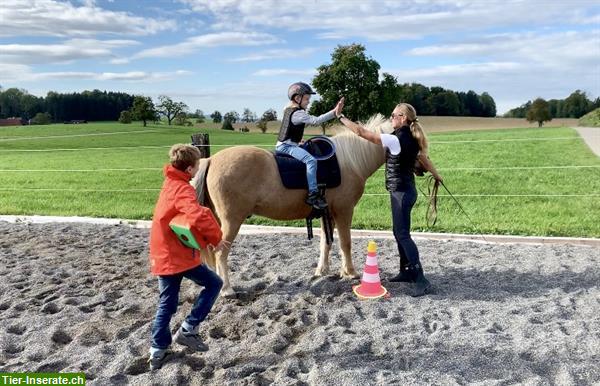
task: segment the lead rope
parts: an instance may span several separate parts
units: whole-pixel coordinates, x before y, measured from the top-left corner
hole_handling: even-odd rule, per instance
[[[433,227],[437,220],[437,203],[439,186],[441,185],[458,206],[461,211],[469,221],[471,226],[476,233],[476,235],[481,237],[484,241],[489,242],[477,228],[474,222],[464,209],[460,203],[449,190],[443,182],[436,180],[431,174],[427,178],[428,195],[426,194],[419,188],[421,192],[428,200],[428,205],[426,213],[426,222],[428,227]]]

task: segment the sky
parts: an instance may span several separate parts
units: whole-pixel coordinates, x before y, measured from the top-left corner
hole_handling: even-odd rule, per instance
[[[418,83],[461,91],[488,92],[495,100],[499,115],[536,97],[563,99],[577,89],[585,91],[592,100],[600,96],[600,2],[592,0],[481,0],[477,1],[371,0],[247,0],[1,0],[0,5],[0,85],[3,89],[18,87],[38,96],[45,96],[48,91],[73,92],[97,89],[149,96],[156,100],[161,94],[186,103],[192,112],[199,109],[206,113],[251,110],[259,116],[270,107],[280,112],[287,103],[287,87],[295,81],[311,82],[318,66],[331,63],[331,55],[337,46],[358,43],[366,46],[366,54],[381,65],[380,75],[386,72],[396,76],[399,83]]]

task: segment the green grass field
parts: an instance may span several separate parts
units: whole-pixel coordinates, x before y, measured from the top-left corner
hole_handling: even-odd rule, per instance
[[[425,220],[426,200],[421,196],[413,213],[413,228],[420,231],[565,236],[600,237],[600,159],[592,154],[573,129],[567,128],[525,128],[496,130],[431,133],[431,157],[444,177],[445,183],[461,203],[473,221],[469,221],[445,192],[440,190],[438,223],[432,228],[427,228]],[[72,215],[138,219],[150,219],[162,180],[162,165],[167,162],[167,150],[173,143],[190,142],[190,134],[201,131],[210,133],[211,154],[233,144],[254,144],[272,148],[276,140],[275,134],[227,132],[222,130],[159,126],[125,125],[112,122],[78,125],[60,125],[0,128],[0,214]],[[383,171],[378,171],[367,183],[366,193],[355,210],[353,228],[376,229],[390,229],[391,221],[388,197],[384,188]],[[285,223],[254,217],[248,223],[304,225],[302,221]],[[425,179],[418,179],[419,188],[425,190]],[[578,168],[552,168],[557,166],[582,166]]]

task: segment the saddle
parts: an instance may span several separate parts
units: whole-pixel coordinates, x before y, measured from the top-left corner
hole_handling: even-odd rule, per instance
[[[341,183],[341,175],[338,162],[332,142],[325,137],[312,137],[301,146],[317,159],[317,183],[320,185],[324,184],[326,188],[333,188],[338,187]],[[308,185],[306,177],[306,165],[300,161],[295,159],[290,155],[273,151],[283,185],[289,189],[307,189]]]
[[[335,152],[335,145],[327,137],[321,136],[317,136],[306,141],[302,146],[307,151],[317,159],[317,181],[320,193],[324,197],[326,188],[335,188],[341,184],[341,175],[338,161]],[[306,165],[292,156],[275,151],[273,152],[275,159],[283,185],[288,189],[307,189],[308,185],[306,177]],[[329,209],[318,210],[313,208],[306,220],[308,236],[309,240],[313,239],[312,220],[316,218],[321,218],[324,226],[326,241],[329,246],[333,241],[333,229]]]

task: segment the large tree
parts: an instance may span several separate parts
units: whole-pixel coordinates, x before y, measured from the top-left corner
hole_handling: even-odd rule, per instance
[[[132,119],[139,120],[143,121],[143,126],[146,127],[148,120],[157,120],[157,113],[154,105],[150,97],[139,96],[135,96],[134,99],[132,109]]]
[[[312,84],[321,98],[320,103],[313,103],[310,110],[313,115],[321,114],[334,108],[337,102],[342,96],[346,98],[346,103],[344,109],[344,114],[354,120],[362,120],[366,119],[378,111],[379,101],[379,72],[380,66],[375,60],[365,55],[365,47],[359,44],[354,44],[345,46],[338,46],[331,55],[332,63],[327,65],[322,65],[317,68],[318,74],[312,79]]]
[[[169,97],[161,94],[158,98],[160,102],[157,106],[157,111],[161,114],[166,117],[168,121],[168,125],[171,125],[172,120],[178,115],[187,111],[188,107],[185,103],[181,102],[175,102]]]
[[[538,122],[538,127],[542,127],[544,121],[551,121],[552,119],[548,102],[541,98],[537,98],[531,105],[526,114],[526,118],[528,122]]]

